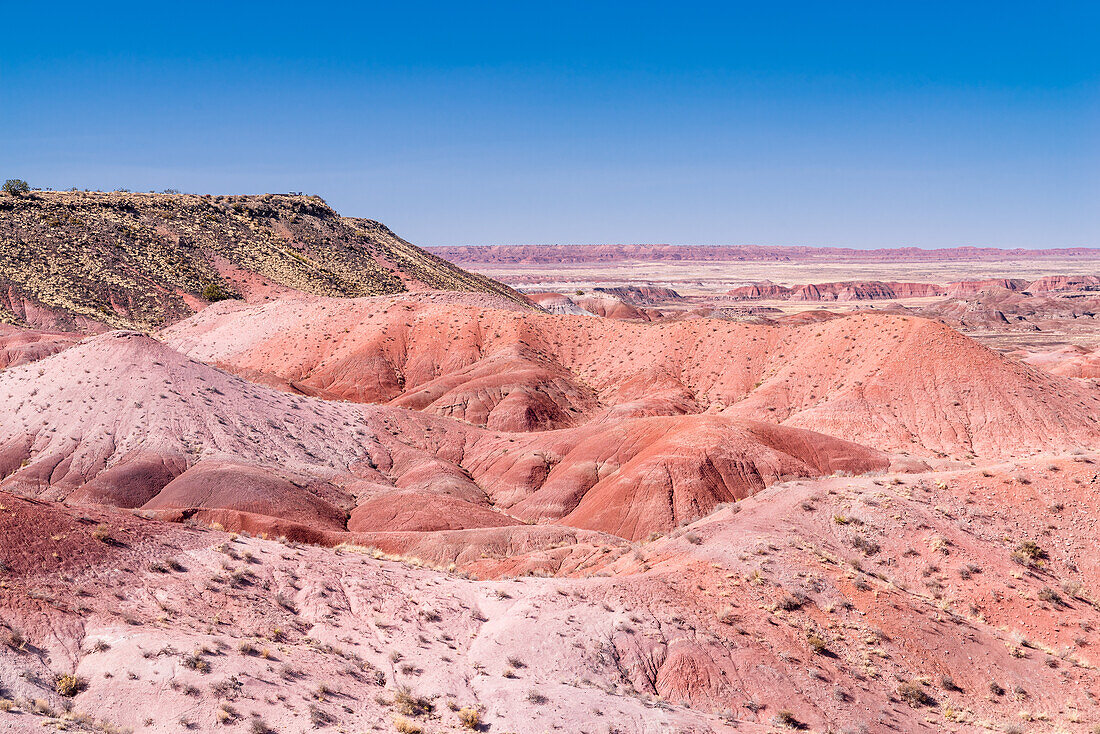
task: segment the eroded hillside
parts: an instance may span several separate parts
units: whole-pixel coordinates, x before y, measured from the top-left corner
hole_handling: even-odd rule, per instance
[[[490,279],[467,272],[404,241],[377,221],[339,217],[320,197],[296,195],[210,196],[117,192],[34,192],[21,196],[0,195],[0,319],[34,326],[98,331],[110,327],[148,330],[187,316],[212,301],[240,297],[249,298],[298,293],[351,297],[433,288],[488,292],[523,302],[523,297]]]

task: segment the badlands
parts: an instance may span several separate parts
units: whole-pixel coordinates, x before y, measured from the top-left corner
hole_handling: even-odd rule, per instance
[[[341,217],[316,196],[228,196],[36,191],[0,199],[0,589],[0,731],[481,732],[500,733],[1094,731],[1100,724],[1100,528],[1100,413],[1094,252],[996,253],[963,249],[940,253],[767,250],[653,248],[634,272],[668,276],[621,278],[639,252],[608,247],[563,256],[535,248],[425,253],[375,221]],[[687,275],[676,255],[711,269],[703,279]],[[773,283],[753,268],[799,276]]]

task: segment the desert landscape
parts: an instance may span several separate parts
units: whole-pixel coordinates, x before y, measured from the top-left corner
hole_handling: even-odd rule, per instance
[[[0,731],[503,732],[1092,731],[1099,726],[1100,482],[1100,251],[851,251],[737,247],[417,248],[374,220],[342,217],[320,198],[300,195],[216,196],[32,190],[0,196],[0,714]]]
[[[796,315],[826,307],[831,314],[867,310],[911,314],[938,320],[994,348],[1039,363],[1067,362],[1066,373],[1084,377],[1077,365],[1100,345],[1094,321],[1100,297],[1100,249],[1080,248],[1044,249],[950,248],[934,249],[907,248],[862,250],[820,247],[794,247],[616,245],[608,246],[476,246],[427,248],[433,253],[520,290],[560,311],[573,308],[561,298],[600,315],[646,318],[645,309],[658,318],[679,312],[755,321]]]
[[[991,734],[1100,734],[1100,9],[1100,3],[570,2],[87,3],[57,0],[3,4],[0,126],[0,734]]]

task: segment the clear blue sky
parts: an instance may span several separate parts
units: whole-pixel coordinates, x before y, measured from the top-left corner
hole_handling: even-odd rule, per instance
[[[342,213],[378,218],[419,244],[647,242],[797,244],[855,246],[1100,246],[1100,4],[1093,2],[648,2],[127,3],[4,2],[0,32],[0,178],[21,177],[38,187],[164,189],[220,193],[301,190],[320,194]]]

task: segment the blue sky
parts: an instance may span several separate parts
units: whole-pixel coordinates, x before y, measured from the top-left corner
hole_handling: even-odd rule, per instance
[[[0,31],[0,178],[22,177],[35,186],[229,193],[300,190],[320,194],[342,213],[377,218],[418,244],[650,242],[792,244],[852,246],[1100,246],[1100,4],[1063,2],[445,3],[73,3],[58,0],[48,3],[5,3]]]

